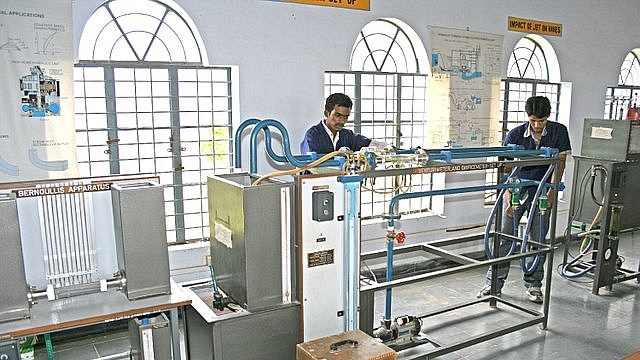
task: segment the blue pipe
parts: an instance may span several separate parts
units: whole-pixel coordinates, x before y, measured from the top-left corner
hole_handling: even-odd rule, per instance
[[[242,160],[241,155],[241,140],[240,138],[244,129],[250,125],[257,124],[262,120],[255,118],[251,118],[246,120],[241,124],[236,132],[234,140],[235,162],[235,168],[241,168],[241,164]],[[283,156],[279,155],[274,152],[271,145],[271,137],[270,130],[266,127],[264,127],[265,136],[265,140],[266,150],[269,156],[276,161],[282,162],[286,162],[288,160]]]
[[[276,127],[280,132],[282,137],[285,157],[291,164],[297,167],[302,166],[303,163],[294,158],[294,157],[290,150],[290,145],[288,133],[287,131],[281,123],[272,119],[266,119],[259,122],[254,128],[251,133],[250,142],[250,173],[257,173],[257,153],[256,148],[257,136],[260,131],[270,125]],[[270,139],[271,136],[265,136],[265,140],[267,137]]]
[[[523,146],[514,144],[509,144],[505,146],[484,147],[480,148],[476,147],[463,147],[445,148],[441,148],[423,149],[429,153],[437,154],[443,151],[449,151],[457,153],[473,152],[478,151],[481,149],[490,152],[495,151],[518,150],[523,150],[524,148]]]
[[[386,271],[386,282],[389,282],[393,280],[393,248],[394,246],[393,239],[387,240],[387,248]],[[385,319],[390,319],[391,317],[392,290],[391,288],[387,288],[385,298]]]
[[[287,162],[296,167],[303,167],[312,162],[313,155],[305,155],[295,156],[291,153],[289,136],[285,127],[278,121],[274,119],[265,119],[258,122],[251,133],[250,144],[250,173],[257,173],[257,154],[256,145],[258,132],[263,129],[265,130],[265,141],[269,155],[275,160],[283,162]],[[284,157],[275,154],[271,148],[271,140],[270,133],[267,132],[267,126],[275,126],[280,132],[282,137],[284,152],[285,153]],[[325,166],[341,166],[341,162],[334,160],[330,160],[322,164]]]
[[[343,297],[345,313],[343,327],[345,332],[357,329],[358,300],[358,291],[359,277],[358,266],[359,250],[358,246],[359,242],[359,236],[357,223],[359,199],[358,195],[360,183],[363,177],[359,175],[338,176],[338,181],[344,184],[348,200],[348,212],[345,221],[344,238],[345,250],[343,260],[346,268],[344,274],[344,299]]]
[[[245,128],[250,125],[258,123],[260,120],[255,118],[251,118],[242,122],[236,131],[234,139],[235,166],[237,168],[241,168],[241,161],[242,163],[241,154],[241,135]]]
[[[479,158],[499,156],[506,157],[516,157],[538,155],[550,157],[557,153],[557,149],[546,148],[538,150],[502,150],[488,151],[477,148],[475,149],[469,149],[464,152],[459,152],[452,150],[443,150],[438,153],[432,152],[434,153],[428,152],[430,160],[442,160],[448,162],[454,159]]]
[[[389,213],[381,216],[389,221],[389,226],[394,226],[393,222],[394,218],[399,218],[397,215],[393,215],[395,207],[398,201],[408,199],[430,196],[446,195],[462,193],[476,192],[497,189],[503,189],[512,187],[512,185],[506,184],[499,184],[495,185],[487,185],[475,186],[460,188],[455,188],[408,193],[399,194],[394,196],[389,203]],[[520,184],[522,187],[535,184],[539,182],[532,180],[522,180]]]
[[[250,170],[252,174],[258,172],[257,166],[258,158],[256,148],[256,140],[261,129],[267,129],[267,126],[273,126],[277,128],[282,136],[282,145],[284,149],[284,157],[281,158],[282,163],[288,161],[292,166],[301,167],[308,164],[297,159],[291,152],[291,147],[289,141],[289,134],[283,125],[279,121],[272,119],[264,119],[255,126],[251,132],[251,137],[249,145],[250,156]],[[271,135],[265,131],[265,143],[271,144]]]

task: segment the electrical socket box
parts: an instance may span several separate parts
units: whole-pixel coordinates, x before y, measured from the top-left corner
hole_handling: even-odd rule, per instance
[[[8,342],[0,342],[0,359],[5,360],[20,360],[18,341],[10,341]]]
[[[333,220],[334,214],[334,193],[330,191],[316,191],[312,193],[312,220],[320,222],[325,221],[329,221]]]

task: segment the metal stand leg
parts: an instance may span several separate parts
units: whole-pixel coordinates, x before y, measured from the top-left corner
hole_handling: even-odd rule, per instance
[[[181,360],[180,335],[179,327],[179,323],[178,308],[173,308],[169,310],[171,332],[172,344],[172,352],[174,360]]]

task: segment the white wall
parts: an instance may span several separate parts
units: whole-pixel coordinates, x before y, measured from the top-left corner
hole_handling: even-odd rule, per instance
[[[583,118],[588,117],[602,117],[605,87],[616,84],[621,63],[629,50],[640,46],[640,7],[637,0],[536,0],[479,0],[474,2],[463,0],[436,1],[428,0],[371,0],[371,11],[354,10],[259,0],[175,0],[191,17],[201,33],[211,64],[238,65],[240,74],[239,84],[240,120],[251,117],[279,119],[288,129],[294,153],[307,127],[322,118],[323,102],[323,71],[328,70],[347,70],[352,45],[360,29],[370,21],[383,17],[399,18],[413,28],[421,38],[429,52],[428,25],[442,26],[504,35],[504,54],[505,64],[514,45],[525,34],[507,31],[507,16],[513,16],[563,24],[563,37],[545,36],[556,50],[563,81],[574,83],[569,128],[574,149],[578,151]],[[84,23],[101,0],[74,0],[75,43],[77,47]],[[425,230],[451,226],[460,221],[458,220],[404,221],[404,227],[417,229],[427,223]],[[379,226],[363,230],[364,237],[374,237],[384,234]],[[263,156],[259,160],[258,173],[266,173],[273,169]],[[478,208],[478,216],[465,220],[472,224],[484,221],[485,213]],[[464,213],[465,204],[457,209],[451,204],[451,214]],[[248,158],[245,150],[243,163],[248,169]]]

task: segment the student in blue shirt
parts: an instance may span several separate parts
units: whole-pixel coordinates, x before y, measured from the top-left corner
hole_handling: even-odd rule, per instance
[[[559,150],[559,162],[549,182],[553,183],[556,179],[561,179],[565,168],[566,159],[571,150],[570,141],[567,128],[562,124],[548,120],[551,110],[549,99],[543,96],[534,96],[526,100],[525,111],[528,116],[528,122],[509,131],[504,141],[505,145],[512,144],[521,145],[527,150],[539,149],[543,147],[555,148]],[[515,218],[511,202],[511,193],[507,190],[504,195],[503,200],[504,207],[502,229],[502,233],[514,235],[514,222],[518,223],[526,211],[528,216],[534,216],[529,239],[539,241],[539,216],[537,208],[532,215],[528,213],[536,191],[536,186],[522,188],[520,194],[522,204]],[[544,298],[541,288],[544,275],[543,266],[545,259],[542,255],[538,266],[532,274],[523,276],[527,295],[529,300],[535,303],[542,303]],[[521,179],[541,180],[550,165],[541,165],[520,168],[514,175]],[[497,294],[501,296],[501,291],[509,272],[509,263],[498,264],[498,285]],[[547,193],[549,210],[544,215],[545,226],[544,231],[545,237],[548,230],[549,218],[556,194],[556,189],[549,189]],[[490,265],[486,275],[486,285],[478,292],[478,297],[489,295],[491,290],[490,283],[492,272]],[[511,241],[502,241],[500,248],[500,256],[505,256],[511,245]]]
[[[386,144],[369,138],[344,127],[350,115],[353,104],[352,100],[346,95],[342,93],[334,93],[326,98],[324,112],[324,119],[307,130],[300,146],[301,153],[315,152],[318,154],[326,154],[338,150],[343,147],[346,147],[353,151],[359,151],[362,147],[373,146],[383,148]]]

